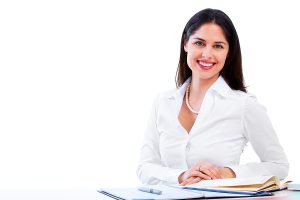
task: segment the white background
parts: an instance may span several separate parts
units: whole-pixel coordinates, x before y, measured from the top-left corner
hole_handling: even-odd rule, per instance
[[[144,131],[154,98],[160,92],[175,87],[175,74],[179,57],[179,47],[182,30],[191,16],[200,10],[209,7],[221,9],[230,16],[239,34],[242,49],[244,73],[249,92],[254,93],[266,108],[288,157],[290,164],[289,178],[293,179],[300,178],[300,164],[298,160],[299,144],[299,76],[300,31],[299,26],[300,13],[296,1],[263,1],[197,0],[181,1],[169,0],[133,1],[49,0],[37,1],[32,0],[24,1],[9,0],[0,2],[0,188],[48,189],[93,188],[116,186],[134,186],[139,184],[135,172]],[[242,158],[242,163],[258,160],[249,144]]]

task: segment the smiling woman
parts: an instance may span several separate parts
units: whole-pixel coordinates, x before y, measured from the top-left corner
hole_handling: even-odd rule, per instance
[[[222,28],[217,25],[213,23],[208,23],[203,25],[197,30],[195,32],[186,43],[184,47],[185,52],[188,52],[187,57],[187,63],[194,75],[201,79],[212,79],[214,82],[218,77],[220,72],[224,66],[229,49],[229,46],[226,39],[224,34]]]
[[[180,58],[176,77],[177,89],[160,94],[155,101],[146,132],[137,173],[142,182],[147,184],[170,183],[178,183],[186,185],[209,179],[256,176],[261,175],[275,175],[282,179],[287,176],[289,167],[287,159],[264,108],[257,102],[255,97],[247,93],[243,77],[240,44],[235,28],[229,17],[222,11],[214,9],[205,9],[195,14],[188,22],[182,33]],[[240,157],[245,147],[249,141],[262,162],[239,165]]]

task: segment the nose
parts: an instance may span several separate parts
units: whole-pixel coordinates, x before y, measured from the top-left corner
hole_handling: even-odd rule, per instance
[[[211,48],[207,47],[203,49],[202,50],[202,56],[201,54],[202,58],[208,59],[212,57],[212,52]]]

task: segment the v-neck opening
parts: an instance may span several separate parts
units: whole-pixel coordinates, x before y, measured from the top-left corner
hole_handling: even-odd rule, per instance
[[[184,94],[182,98],[180,98],[180,105],[178,110],[177,111],[176,118],[178,123],[180,127],[180,128],[184,130],[185,134],[190,135],[191,135],[192,131],[193,131],[194,127],[196,124],[197,120],[198,120],[201,109],[201,106],[199,112],[192,125],[190,131],[187,131],[187,130],[183,125],[179,119],[179,117],[182,107],[185,102],[184,98],[185,98],[185,96]]]

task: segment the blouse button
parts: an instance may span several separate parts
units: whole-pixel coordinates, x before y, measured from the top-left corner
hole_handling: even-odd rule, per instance
[[[189,151],[190,149],[190,144],[188,143],[186,147],[186,151]]]

